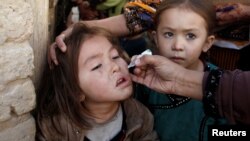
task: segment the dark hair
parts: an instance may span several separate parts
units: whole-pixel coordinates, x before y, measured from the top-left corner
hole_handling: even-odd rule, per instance
[[[78,72],[78,60],[79,56],[80,48],[83,42],[96,35],[100,36],[104,36],[117,49],[121,55],[122,51],[119,45],[118,39],[111,35],[111,33],[101,28],[97,27],[88,27],[82,23],[74,24],[73,30],[71,35],[65,39],[65,43],[67,46],[67,50],[65,53],[61,52],[58,48],[56,50],[57,58],[60,63],[59,65],[50,70],[48,64],[46,65],[39,88],[37,90],[37,99],[36,118],[38,128],[41,133],[49,140],[56,137],[60,138],[60,136],[67,135],[63,132],[65,127],[58,126],[56,124],[62,117],[66,119],[67,122],[69,122],[80,129],[88,129],[91,127],[84,108],[81,102],[82,91],[79,85]]]
[[[160,17],[162,13],[163,12],[168,9],[173,8],[180,7],[178,6],[183,6],[183,8],[188,8],[200,15],[202,17],[203,17],[207,25],[206,26],[208,33],[208,35],[212,35],[214,31],[213,31],[215,26],[216,18],[215,9],[211,0],[164,0],[159,6],[156,13],[155,18],[155,26],[157,27],[159,23]]]

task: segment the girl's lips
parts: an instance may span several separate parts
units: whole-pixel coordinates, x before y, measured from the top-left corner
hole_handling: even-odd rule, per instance
[[[174,61],[183,61],[184,59],[185,58],[177,57],[171,57],[170,59]]]
[[[125,78],[121,78],[117,80],[116,85],[117,86],[118,86],[126,81]]]
[[[184,58],[180,57],[171,57],[171,59],[177,59],[184,60]]]
[[[119,78],[116,82],[116,87],[119,87],[124,88],[130,85],[132,83],[129,81],[130,80],[125,77],[123,77]]]
[[[174,62],[178,64],[182,63],[184,60],[184,58],[176,57],[171,57],[170,59]]]

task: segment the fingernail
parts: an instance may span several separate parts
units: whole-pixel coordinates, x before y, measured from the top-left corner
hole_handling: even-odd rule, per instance
[[[64,53],[66,51],[66,47],[64,46],[62,48]]]
[[[54,60],[55,65],[58,65],[58,61],[56,60]]]

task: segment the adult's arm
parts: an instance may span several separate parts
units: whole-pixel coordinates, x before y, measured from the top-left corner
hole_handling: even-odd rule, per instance
[[[80,21],[80,22],[85,24],[91,27],[96,26],[104,28],[108,30],[114,34],[116,36],[122,36],[127,35],[129,34],[129,30],[126,25],[126,20],[124,16],[125,15],[119,15],[115,16],[103,19],[96,20],[84,21]],[[59,35],[56,38],[56,43],[59,48],[61,48],[62,51],[66,51],[66,46],[64,43],[65,36],[67,36],[71,34],[74,24],[73,24],[65,30]]]
[[[209,96],[209,89],[210,89],[211,95],[212,94],[214,94],[214,96],[210,96],[211,97],[210,106],[208,105],[206,106],[208,111],[212,112],[228,119],[230,122],[235,123],[243,123],[250,124],[250,109],[249,111],[250,103],[250,71],[244,71],[238,70],[230,71],[224,70],[220,77],[218,81],[218,87],[215,87],[215,93],[211,92],[211,89],[214,89],[209,87],[209,85],[213,87],[213,82],[218,80],[213,79],[217,77],[217,76],[216,72],[206,72],[204,76],[203,82],[204,82],[203,92],[204,94],[204,99],[208,94]],[[212,108],[214,104],[215,108]]]
[[[207,114],[211,114],[213,116],[218,116],[227,118],[231,123],[239,123],[250,124],[250,109],[249,111],[250,103],[250,71],[245,71],[245,72],[238,70],[233,71],[221,70],[215,70],[208,72],[202,72],[189,70],[182,67],[176,64],[164,57],[155,55],[151,56],[145,56],[138,58],[135,62],[137,68],[134,71],[134,75],[132,75],[132,79],[136,82],[145,85],[150,88],[163,93],[171,93],[196,99],[204,101],[204,107]]]
[[[124,13],[120,15],[109,17],[104,19],[87,21],[79,21],[90,26],[97,26],[102,27],[108,30],[116,36],[126,36],[130,34],[137,34],[146,30],[153,27],[153,16],[155,12],[155,9],[156,5],[161,1],[131,1],[126,4],[124,8]],[[66,50],[66,46],[64,42],[65,37],[66,37],[71,34],[72,29],[73,25],[69,27],[59,35],[56,38],[55,42],[50,45],[48,52],[48,62],[51,64],[53,60],[54,64],[58,65],[57,58],[56,60],[55,48],[59,47],[64,53]]]
[[[126,36],[130,34],[136,34],[149,29],[149,28],[153,28],[153,19],[156,9],[157,5],[162,1],[141,1],[133,0],[125,4],[123,14],[102,19],[86,21],[79,21],[88,25],[89,26],[95,26],[102,27],[108,30],[112,33],[117,36]],[[63,50],[61,51],[66,51],[66,47],[63,42],[64,38],[70,34],[71,34],[72,29],[73,25],[69,27],[59,35],[57,36],[56,40],[57,46]]]
[[[129,34],[129,30],[126,25],[126,21],[124,15],[117,15],[119,16],[115,16],[99,20],[83,21],[79,21],[91,27],[95,26],[102,27],[108,30],[117,36],[122,36],[127,35]],[[64,42],[65,37],[70,35],[72,31],[74,24],[73,24],[65,30],[59,35],[56,37],[55,42],[51,44],[48,50],[48,61],[51,67],[53,60],[53,63],[57,65],[59,64],[56,57],[55,48],[59,47],[61,51],[64,52],[65,52],[67,47],[66,46]]]

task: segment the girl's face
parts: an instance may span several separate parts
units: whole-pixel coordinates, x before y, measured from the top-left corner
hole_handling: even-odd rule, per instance
[[[78,63],[78,68],[79,74],[78,74],[80,86],[84,93],[85,97],[85,101],[92,103],[107,103],[120,101],[125,99],[129,97],[132,93],[132,82],[127,68],[127,64],[124,59],[119,56],[118,52],[110,42],[105,37],[101,36],[94,36],[87,39],[81,46]]]
[[[186,68],[191,69],[197,69],[198,67],[199,57],[202,51],[205,52],[210,48],[214,40],[214,36],[207,36],[207,32],[205,20],[201,16],[189,9],[183,8],[172,8],[168,9],[161,13],[158,26],[154,35],[154,39],[157,45],[160,54],[170,59],[176,63],[181,65]]]

